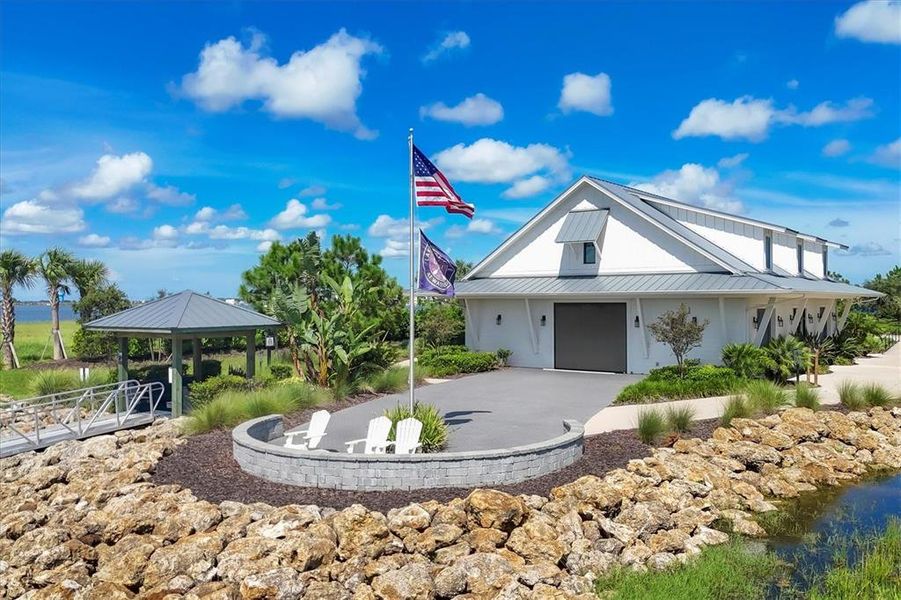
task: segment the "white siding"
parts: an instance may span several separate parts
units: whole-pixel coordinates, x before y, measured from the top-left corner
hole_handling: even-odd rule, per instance
[[[823,261],[822,254],[824,245],[816,242],[805,241],[804,260],[804,268],[810,274],[823,279],[826,275],[823,269]]]
[[[539,224],[506,249],[481,271],[480,276],[498,277],[578,275],[606,274],[717,271],[722,269],[711,261],[588,184],[575,189],[568,199],[557,206],[554,211],[545,216],[548,225],[544,227]],[[577,205],[587,204],[610,211],[606,224],[598,243],[600,249],[596,265],[582,265],[581,244],[557,244],[555,239],[568,212]]]
[[[798,237],[781,233],[773,233],[773,262],[774,266],[792,275],[803,275],[798,271],[797,250]]]
[[[484,351],[494,351],[501,347],[513,351],[510,361],[511,366],[546,368],[554,368],[554,302],[567,302],[565,298],[551,299],[530,299],[530,306],[537,347],[533,347],[524,300],[481,299],[467,301],[472,319],[467,319],[466,344],[471,348]],[[691,313],[700,320],[709,319],[702,346],[689,354],[689,358],[698,358],[704,362],[719,363],[722,345],[729,342],[749,341],[750,316],[747,310],[748,302],[744,299],[725,299],[725,332],[722,326],[718,300],[693,298],[677,299],[642,299],[642,312],[646,326],[667,310],[676,309],[682,301],[691,309]],[[637,306],[634,299],[610,300],[610,302],[626,302],[627,367],[630,372],[645,373],[655,367],[675,363],[674,358],[668,348],[656,342],[648,331],[648,356],[645,356],[641,328],[634,327]],[[546,318],[546,326],[539,325],[543,314]],[[498,313],[502,316],[501,325],[496,323]]]

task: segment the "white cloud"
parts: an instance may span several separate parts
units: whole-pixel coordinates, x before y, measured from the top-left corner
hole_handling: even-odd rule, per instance
[[[303,197],[318,196],[322,196],[326,194],[327,190],[324,186],[320,185],[310,185],[299,192],[299,195]]]
[[[83,247],[100,248],[109,246],[111,238],[107,236],[102,236],[95,233],[91,233],[78,239],[78,244]]]
[[[311,208],[314,210],[327,211],[332,210],[336,210],[342,207],[342,204],[338,203],[330,204],[326,198],[319,197],[312,200],[311,204]]]
[[[481,93],[465,99],[455,106],[451,107],[442,102],[420,107],[420,118],[429,117],[436,120],[460,123],[469,126],[494,124],[502,120],[504,114],[502,105],[498,102]]]
[[[147,187],[147,197],[161,204],[172,206],[187,206],[193,204],[196,198],[193,194],[184,193],[173,186],[160,186],[150,183]]]
[[[465,227],[458,225],[453,225],[446,230],[445,236],[449,238],[458,238],[463,236],[467,233],[484,234],[495,234],[500,232],[492,220],[486,219],[472,219]]]
[[[140,204],[132,198],[128,197],[120,197],[106,204],[105,207],[108,212],[116,214],[126,214],[135,212],[140,208]]]
[[[531,177],[517,181],[509,188],[502,193],[502,196],[506,198],[521,198],[531,196],[543,192],[551,185],[551,181],[546,177],[539,175],[535,175]]]
[[[849,141],[845,139],[837,139],[831,141],[824,146],[822,150],[822,155],[829,157],[837,157],[848,153],[851,149],[851,145]]]
[[[391,237],[398,238],[409,234],[409,219],[396,219],[384,214],[380,214],[376,219],[368,228],[368,234],[374,237]]]
[[[734,168],[740,165],[749,157],[749,153],[740,153],[733,156],[721,158],[717,163],[717,166],[721,168],[728,169]]]
[[[249,218],[247,214],[239,203],[232,204],[222,213],[220,218],[225,221],[242,220]]]
[[[431,48],[422,58],[423,63],[429,63],[454,50],[468,48],[471,42],[470,38],[466,32],[462,31],[453,31],[448,33],[431,47]]]
[[[264,253],[269,251],[274,241],[266,240],[260,242],[255,249],[259,252]]]
[[[164,224],[154,228],[152,234],[153,240],[174,240],[178,238],[179,234],[176,228],[168,224]]]
[[[877,147],[873,154],[870,158],[871,162],[881,165],[894,168],[901,168],[901,137],[894,141]]]
[[[850,222],[844,219],[836,218],[831,221],[827,224],[831,227],[846,227],[850,225]]]
[[[461,143],[439,152],[435,157],[435,161],[449,178],[460,181],[484,183],[506,183],[542,172],[559,180],[566,180],[570,175],[568,156],[555,147],[545,144],[532,144],[522,147],[514,146],[505,142],[488,138],[483,138],[467,146]]]
[[[217,216],[217,211],[213,207],[205,206],[198,210],[194,217],[195,221],[199,221],[206,222],[211,221]]]
[[[838,37],[845,38],[851,38],[866,42],[901,44],[901,2],[894,0],[867,0],[856,4],[835,19],[835,32]]]
[[[600,116],[607,116],[613,114],[613,109],[611,101],[611,78],[605,73],[601,72],[594,76],[576,72],[564,76],[562,90],[558,106],[565,114],[574,111],[584,111]]]
[[[279,118],[308,118],[337,130],[353,132],[358,138],[369,139],[376,135],[361,123],[356,111],[356,102],[362,91],[362,80],[365,74],[360,62],[365,55],[382,53],[382,48],[373,41],[352,36],[342,29],[325,42],[305,52],[297,51],[282,65],[264,54],[265,36],[257,31],[247,48],[232,36],[205,46],[201,53],[197,71],[183,76],[181,89],[205,110],[220,112],[239,106],[248,100],[261,100],[264,110]]]
[[[77,197],[89,200],[101,200],[110,198],[127,190],[141,182],[150,174],[152,167],[152,160],[145,152],[137,152],[120,156],[105,154],[98,159],[94,171],[85,181],[72,187],[72,193]]]
[[[285,189],[294,185],[298,182],[293,178],[285,177],[278,181],[277,187],[280,189]]]
[[[408,241],[391,239],[386,239],[384,247],[379,252],[380,255],[385,258],[395,258],[408,257],[410,251]]]
[[[50,205],[44,201],[40,197],[18,202],[8,207],[0,220],[0,229],[6,234],[54,234],[78,232],[85,228],[84,215],[82,209],[76,206]]]
[[[725,140],[742,139],[755,142],[764,140],[773,126],[777,124],[814,127],[837,122],[846,122],[859,120],[872,116],[873,101],[868,98],[857,98],[849,100],[843,106],[828,102],[823,102],[806,112],[799,112],[793,107],[778,110],[771,99],[757,99],[750,96],[743,96],[730,102],[714,98],[705,99],[695,106],[672,134],[676,140],[686,137],[717,136]]]
[[[832,123],[858,121],[872,116],[873,99],[859,97],[847,101],[844,106],[838,105],[828,101],[819,104],[809,111],[796,113],[793,107],[776,113],[776,120],[783,123],[801,125],[807,127],[814,127]]]
[[[743,204],[734,196],[732,184],[721,180],[719,172],[713,168],[694,163],[686,163],[678,170],[667,170],[657,175],[648,182],[631,183],[630,186],[679,201],[704,207],[731,213],[739,213],[743,211]]]
[[[792,79],[786,82],[786,86],[788,89],[795,90],[799,88],[799,81],[796,79]]]
[[[281,239],[281,235],[275,229],[267,228],[262,230],[245,227],[235,227],[235,228],[220,224],[208,230],[209,238],[215,240],[243,240],[247,239],[261,241],[276,241]]]
[[[891,252],[880,244],[872,241],[868,241],[861,244],[856,244],[852,245],[846,250],[839,250],[838,254],[845,256],[857,256],[866,257],[891,255]]]
[[[313,229],[324,227],[331,222],[331,216],[321,214],[308,216],[308,207],[296,199],[290,199],[286,205],[286,208],[270,220],[270,226],[278,230],[306,228]]]

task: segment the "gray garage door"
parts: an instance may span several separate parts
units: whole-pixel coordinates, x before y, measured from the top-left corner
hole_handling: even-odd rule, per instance
[[[615,372],[626,372],[626,303],[556,303],[554,306],[555,368],[562,369]]]

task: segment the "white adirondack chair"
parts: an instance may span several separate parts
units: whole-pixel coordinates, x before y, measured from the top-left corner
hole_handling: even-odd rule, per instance
[[[363,450],[364,454],[384,454],[387,445],[389,432],[392,424],[390,419],[384,416],[380,416],[369,421],[367,433],[366,437],[345,442],[347,453],[353,453],[355,446],[360,443],[364,443]]]
[[[330,413],[325,410],[315,411],[311,417],[310,423],[308,429],[289,432],[286,433],[287,440],[284,447],[305,450],[311,450],[317,448],[321,440],[326,434],[325,430],[330,419]],[[302,441],[297,442],[295,438],[301,436]]]
[[[422,428],[422,422],[414,418],[410,417],[397,423],[395,437],[395,441],[388,442],[387,446],[394,446],[394,454],[412,454],[423,445],[419,441]]]

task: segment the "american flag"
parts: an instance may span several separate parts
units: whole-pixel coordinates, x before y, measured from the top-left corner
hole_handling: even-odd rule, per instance
[[[418,206],[444,206],[448,213],[462,214],[469,218],[473,217],[476,206],[464,202],[454,190],[450,183],[440,170],[414,145],[413,150],[413,157],[414,177],[416,201]]]

